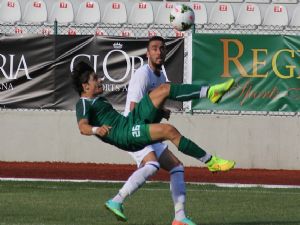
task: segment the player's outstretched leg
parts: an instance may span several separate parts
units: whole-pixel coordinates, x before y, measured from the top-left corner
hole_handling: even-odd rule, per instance
[[[191,220],[189,218],[185,218],[181,220],[173,220],[172,225],[196,225],[196,223],[195,223]]]
[[[235,164],[235,162],[231,160],[228,160],[224,159],[214,156],[212,156],[205,151],[192,141],[189,139],[183,136],[181,136],[178,145],[178,149],[185,154],[193,157],[202,161],[204,161],[200,159],[206,158],[207,160],[203,162],[207,165],[208,170],[211,172],[223,172],[228,171],[234,168]],[[209,159],[205,156],[207,156],[210,155]]]
[[[169,124],[165,124],[159,123],[161,124],[150,124],[149,128],[151,139],[154,141],[170,140],[178,149],[180,151],[185,154],[195,158],[205,163],[210,171],[215,172],[227,171],[233,168],[235,164],[234,161],[222,159],[215,156],[212,156],[209,154],[195,143],[189,139],[181,135],[177,129],[173,126]]]
[[[212,103],[216,103],[220,101],[224,94],[228,92],[234,83],[234,79],[229,79],[228,81],[210,86],[204,86],[193,84],[170,84],[169,96],[167,97],[173,100],[182,101],[188,101],[194,99],[204,98],[207,97]]]
[[[124,212],[123,208],[123,204],[121,203],[115,202],[111,200],[108,200],[105,204],[106,209],[107,209],[113,213],[119,221],[127,222],[125,221],[127,221],[127,217],[124,215],[123,210]]]
[[[167,98],[177,101],[188,101],[194,99],[207,98],[213,103],[219,102],[226,92],[228,92],[234,83],[234,79],[230,79],[223,83],[218,84],[210,86],[205,86],[194,84],[172,84],[174,83],[168,84],[163,84],[153,90],[149,95],[150,98],[153,104],[156,108],[160,108],[164,103]]]

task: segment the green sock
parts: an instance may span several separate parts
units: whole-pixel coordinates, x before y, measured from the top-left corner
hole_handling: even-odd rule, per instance
[[[189,84],[171,84],[170,87],[170,93],[168,98],[173,100],[180,101],[188,101],[194,99],[199,99],[200,97],[200,91],[202,86],[201,85]]]
[[[178,148],[179,150],[180,151],[185,154],[193,157],[197,159],[201,158],[206,155],[206,152],[193,142],[192,141],[188,139],[183,136],[182,136],[180,140]]]

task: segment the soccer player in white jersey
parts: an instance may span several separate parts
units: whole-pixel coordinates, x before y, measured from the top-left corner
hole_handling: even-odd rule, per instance
[[[137,164],[138,168],[129,178],[116,196],[110,200],[106,202],[105,206],[116,215],[117,218],[122,221],[127,221],[127,219],[123,212],[123,202],[125,198],[132,194],[145,183],[148,178],[152,176],[158,171],[160,167],[169,172],[170,176],[170,188],[174,205],[175,215],[172,225],[197,225],[186,216],[185,211],[185,201],[186,191],[184,177],[184,168],[181,162],[168,148],[167,144],[160,142],[147,146],[142,150],[135,152],[130,152]],[[165,61],[166,51],[165,41],[162,37],[154,36],[148,41],[147,51],[148,63],[140,67],[131,78],[128,89],[125,111],[124,113],[126,117],[129,112],[133,110],[135,106],[143,97],[161,84],[166,83],[166,74],[163,73],[162,68]],[[224,171],[233,168],[234,164],[231,163],[232,161],[223,160],[203,151],[203,156],[199,160],[207,164],[213,160],[219,160],[226,167],[218,171]],[[170,110],[163,108],[161,115],[162,118],[157,118],[157,123],[163,118],[168,120],[170,115]],[[200,95],[206,96],[209,86],[201,88]]]

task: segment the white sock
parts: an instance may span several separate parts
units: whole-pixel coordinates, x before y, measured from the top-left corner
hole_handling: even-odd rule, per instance
[[[153,175],[159,170],[160,166],[160,164],[156,161],[149,161],[142,167],[136,170],[128,179],[123,186],[119,191],[119,193],[111,200],[121,203],[125,200],[125,198],[132,194],[140,187],[144,184],[149,177]]]
[[[112,201],[120,203],[123,203],[124,199],[125,198],[118,193],[113,199],[112,197]]]
[[[202,86],[200,90],[200,98],[206,98],[207,96],[207,91],[208,93],[209,86]]]
[[[184,168],[181,164],[171,170],[169,173],[170,173],[170,189],[172,193],[172,198],[174,203],[175,215],[175,220],[181,220],[185,218],[186,218],[185,211],[185,200],[186,192],[184,178]]]
[[[207,153],[205,153],[207,154],[202,157],[198,159],[200,160],[200,161],[204,163],[208,162],[211,158],[213,156],[211,154]]]

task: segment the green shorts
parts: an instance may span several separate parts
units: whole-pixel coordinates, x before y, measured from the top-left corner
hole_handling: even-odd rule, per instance
[[[128,151],[133,151],[131,152],[137,151],[142,149],[146,146],[150,144],[155,143],[151,139],[149,128],[149,124],[157,122],[161,118],[161,114],[159,109],[155,108],[149,96],[145,95],[139,103],[135,107],[133,111],[128,114],[127,119],[128,119],[126,123],[119,127],[118,127],[117,131],[111,133],[109,136],[114,136],[110,139],[114,139],[113,144],[122,149]]]
[[[150,133],[149,130],[149,125],[147,124],[139,124],[131,125],[127,124],[129,125],[123,127],[122,129],[118,129],[112,128],[111,131],[108,136],[107,136],[103,138],[96,136],[97,137],[103,141],[110,144],[114,145],[117,147],[126,151],[133,152],[138,151],[142,149],[146,146],[150,144],[154,143],[151,139]]]
[[[156,123],[161,120],[161,114],[160,110],[155,107],[154,106],[149,96],[150,95],[145,95],[142,99],[135,107],[133,111],[128,115],[130,123],[130,129],[128,134],[127,134],[129,138],[129,142],[132,150],[140,150],[144,148],[146,146],[153,143],[151,139],[150,131],[149,128],[149,124]]]
[[[147,145],[155,143],[151,138],[149,126],[150,124],[159,122],[162,118],[160,109],[155,108],[149,96],[145,95],[139,103],[135,107],[133,111],[129,113],[125,120],[123,120],[111,129],[109,134],[105,138],[99,138],[103,141],[116,146],[124,150],[132,152],[138,151],[142,149]]]
[[[149,124],[136,124],[131,127],[131,131],[130,129],[127,134],[128,136],[128,151],[137,151],[142,149],[146,146],[153,143],[153,142],[151,139],[150,133],[149,130]]]
[[[141,100],[135,107],[133,111],[128,114],[128,117],[132,116],[131,117],[133,122],[137,121],[141,122],[141,121],[147,124],[152,123],[159,123],[162,118],[162,114],[160,109],[158,109],[155,107],[154,106],[149,96],[150,95],[145,95]]]

